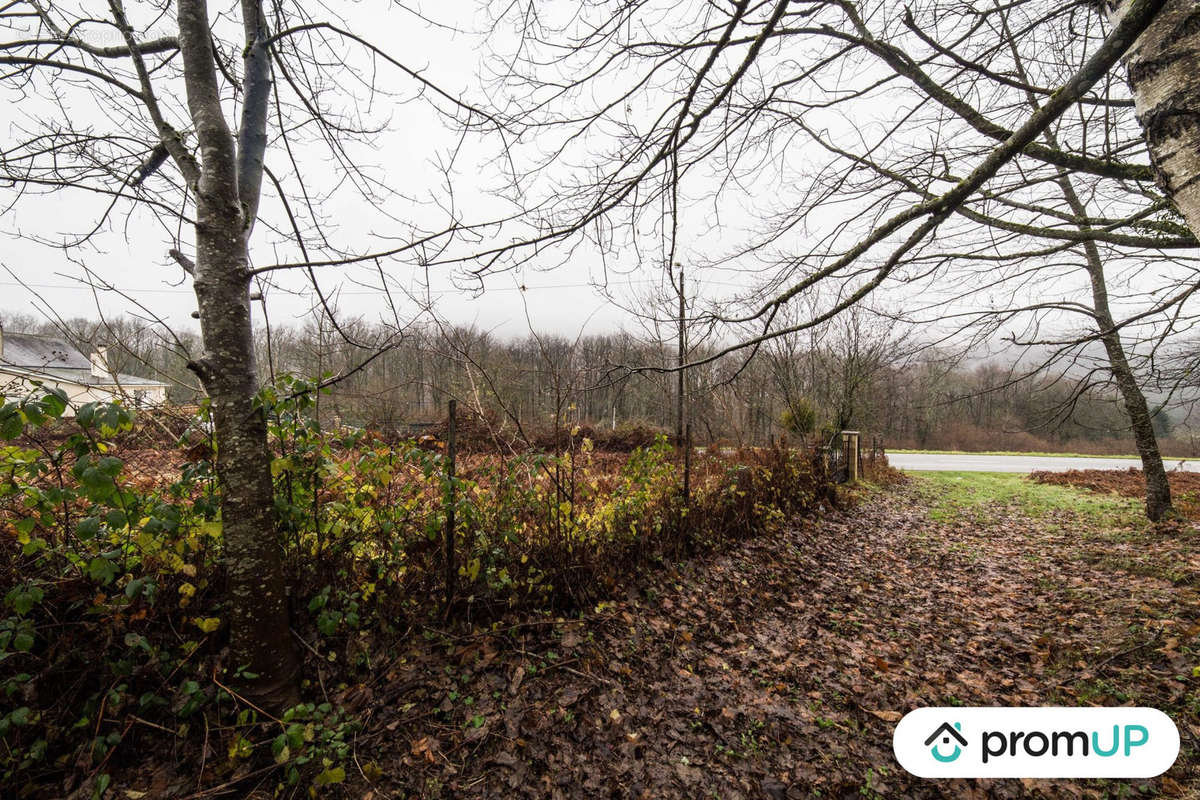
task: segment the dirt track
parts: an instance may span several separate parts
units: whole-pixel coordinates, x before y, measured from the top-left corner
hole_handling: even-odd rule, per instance
[[[411,658],[382,673],[378,684],[348,692],[372,719],[356,755],[382,775],[365,796],[486,797],[923,797],[1109,797],[1121,787],[1097,782],[929,782],[908,778],[893,762],[890,740],[893,723],[903,712],[920,705],[1142,704],[1168,709],[1180,727],[1184,747],[1168,776],[1139,784],[1141,790],[1173,796],[1197,796],[1196,745],[1200,729],[1200,679],[1191,676],[1200,633],[1199,558],[1194,531],[1185,527],[1122,531],[1094,529],[1066,511],[1034,521],[1014,507],[992,507],[970,521],[930,522],[930,498],[915,484],[841,514],[793,526],[775,539],[750,542],[721,557],[666,570],[638,596],[602,608],[585,619],[441,638],[446,647],[430,655],[429,643],[415,643]],[[1174,566],[1168,577],[1154,568],[1165,560]]]

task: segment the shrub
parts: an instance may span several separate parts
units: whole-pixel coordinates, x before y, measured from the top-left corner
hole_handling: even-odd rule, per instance
[[[798,398],[789,405],[781,414],[780,423],[784,430],[800,436],[805,436],[814,432],[817,428],[817,412],[814,406],[805,398]]]
[[[225,757],[207,764],[207,777],[223,781],[251,762],[279,765],[278,784],[328,785],[344,778],[345,744],[356,723],[334,706],[306,703],[270,720],[241,700],[237,687],[246,676],[222,672],[226,632],[221,528],[210,448],[183,441],[173,462],[152,451],[126,448],[134,417],[120,405],[84,405],[73,420],[62,419],[66,397],[52,393],[0,406],[0,523],[7,530],[0,629],[0,685],[8,710],[0,718],[0,782],[23,792],[74,791],[86,781],[101,792],[123,760],[170,746],[200,747],[205,734]],[[326,433],[314,415],[316,384],[287,378],[260,394],[270,437],[278,530],[291,580],[293,624],[326,680],[361,681],[404,629],[443,613],[443,538],[451,507],[457,588],[451,612],[481,621],[507,613],[578,609],[609,595],[657,564],[771,530],[826,497],[829,484],[806,456],[781,449],[698,456],[692,466],[690,504],[682,503],[680,454],[661,436],[628,454],[604,453],[579,428],[566,432],[560,452],[460,455],[456,474],[448,476],[445,444],[389,443],[366,432]],[[135,475],[122,456],[157,457],[155,470]],[[32,436],[53,423],[55,437]],[[188,430],[208,430],[203,419]]]

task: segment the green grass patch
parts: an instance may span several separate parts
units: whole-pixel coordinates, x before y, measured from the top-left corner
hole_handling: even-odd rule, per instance
[[[1144,521],[1139,500],[1112,495],[1102,495],[1069,487],[1036,483],[1019,473],[989,472],[928,472],[914,475],[929,500],[929,515],[932,520],[946,522],[960,519],[981,520],[990,516],[999,507],[1015,507],[1031,517],[1045,517],[1055,511],[1068,511],[1094,522],[1110,526],[1143,526]]]
[[[975,451],[890,448],[887,453],[900,454],[957,455],[1047,457],[1103,459],[1122,459],[1140,461],[1140,457],[1136,455],[1124,454],[1090,454],[1067,452],[1022,451]],[[1172,464],[1182,461],[1191,461],[1195,459],[1164,456],[1164,461]]]

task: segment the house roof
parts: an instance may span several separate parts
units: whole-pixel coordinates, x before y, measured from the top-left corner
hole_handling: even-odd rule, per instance
[[[69,382],[86,386],[154,386],[166,386],[165,382],[124,374],[99,377],[92,374],[90,359],[64,339],[30,334],[3,332],[0,348],[0,371],[38,378]]]
[[[60,338],[38,336],[30,334],[3,332],[2,337],[2,349],[0,349],[0,363],[17,367],[36,368],[61,368],[90,370],[91,365],[90,360],[65,340]]]

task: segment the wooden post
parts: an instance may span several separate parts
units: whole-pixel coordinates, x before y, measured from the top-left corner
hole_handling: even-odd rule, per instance
[[[452,399],[448,403],[448,411],[449,417],[447,433],[445,469],[445,520],[444,543],[445,613],[448,617],[456,588],[457,568],[455,556],[455,489],[456,467],[456,400]]]
[[[860,463],[859,458],[859,431],[854,431],[844,430],[842,433],[844,457],[845,455],[848,474],[848,481],[851,482],[857,481],[859,474],[859,467]]]
[[[682,503],[680,513],[680,538],[682,538],[688,528],[688,513],[690,506],[690,477],[692,442],[690,422],[685,427],[683,446],[684,450],[683,469]]]
[[[687,423],[685,427],[684,473],[683,492],[684,506],[686,510],[690,503],[690,474],[692,447],[691,423]]]
[[[677,388],[676,443],[681,446],[684,440],[685,410],[685,372],[683,368],[686,361],[686,315],[684,271],[681,266],[679,270],[678,301],[678,315]]]

